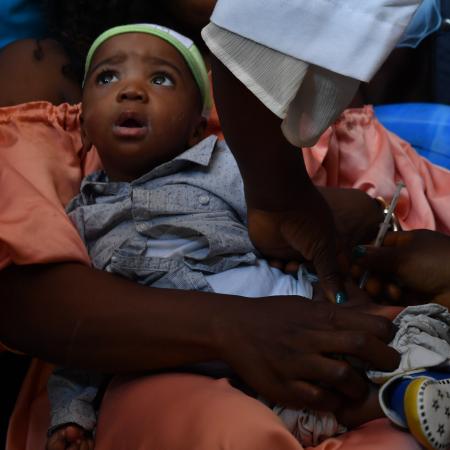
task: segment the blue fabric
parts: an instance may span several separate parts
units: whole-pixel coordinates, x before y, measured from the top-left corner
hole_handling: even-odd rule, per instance
[[[406,390],[412,380],[411,378],[407,379],[402,378],[397,382],[393,385],[390,391],[391,396],[390,401],[390,409],[394,410],[397,414],[402,420],[405,425],[407,422],[406,417],[404,409],[404,398]]]
[[[397,47],[410,47],[414,48],[418,46],[423,39],[440,28],[442,22],[441,9],[441,0],[423,0],[422,3],[417,10],[400,41],[397,45]]]
[[[0,0],[0,49],[12,42],[19,39],[30,38],[39,38],[43,36],[45,29],[45,23],[42,11],[38,0]]]
[[[411,144],[418,152],[422,156],[436,164],[450,169],[450,106],[441,104],[423,103],[405,103],[403,104],[382,105],[375,107],[375,113],[379,121],[389,130],[393,132]]]

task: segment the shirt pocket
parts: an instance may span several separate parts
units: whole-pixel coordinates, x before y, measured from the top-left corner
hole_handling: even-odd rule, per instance
[[[123,250],[115,251],[108,269],[109,272],[115,273],[123,276],[144,285],[163,288],[204,291],[213,292],[203,273],[193,270],[186,265],[182,259],[177,259],[153,257],[135,255]]]

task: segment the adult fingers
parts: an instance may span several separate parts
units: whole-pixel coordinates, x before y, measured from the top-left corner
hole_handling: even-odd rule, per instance
[[[269,266],[276,268],[280,270],[284,270],[285,265],[282,260],[276,259],[269,259],[268,262]]]
[[[387,367],[396,364],[392,359],[392,350],[385,345],[392,340],[395,331],[392,322],[384,317],[371,314],[369,308],[368,313],[357,311],[364,306],[358,305],[352,308],[341,308],[337,311],[330,311],[328,318],[328,327],[321,327],[317,337],[320,338],[321,347],[317,346],[317,348],[325,352],[344,353],[352,354],[372,363],[382,366],[384,364],[379,362],[383,357],[392,362],[387,362]],[[369,350],[375,352],[374,354],[369,354]]]
[[[383,290],[383,285],[378,277],[369,276],[367,279],[366,286],[365,284],[364,290],[372,297],[379,297]]]
[[[353,356],[365,362],[369,367],[386,371],[392,371],[397,368],[400,360],[399,354],[392,348],[388,346],[370,333],[358,331],[342,331],[338,332],[325,332],[317,333],[316,340],[316,348],[328,353],[339,354],[343,354]]]
[[[271,401],[284,406],[297,409],[308,408],[316,410],[331,411],[337,410],[342,403],[343,398],[339,393],[325,387],[303,379],[295,379],[293,380],[279,380],[279,383],[273,383],[270,390],[264,391],[264,397]]]
[[[312,254],[312,262],[320,280],[321,286],[328,300],[333,303],[342,303],[346,301],[346,296],[343,282],[340,275],[335,238],[330,234],[327,239],[320,245],[315,245]],[[291,247],[303,254],[303,243],[304,237],[301,230],[296,222],[292,221],[286,221],[283,225],[281,231],[283,236]]]
[[[327,320],[331,327],[338,330],[360,332],[373,336],[384,342],[389,342],[392,338],[394,334],[394,327],[390,321],[382,317],[378,317],[370,314],[362,313],[350,313],[349,309],[334,308],[328,310]]]
[[[80,450],[93,450],[93,448],[94,448],[92,439],[88,438],[84,438],[81,442],[80,446]]]
[[[296,274],[298,271],[301,264],[301,262],[299,261],[288,261],[290,262],[286,263],[284,270],[284,272],[292,274]]]
[[[391,301],[395,303],[400,304],[402,297],[403,292],[401,287],[397,284],[393,283],[388,283],[385,287],[385,291],[387,295],[390,300]]]
[[[411,232],[390,232],[385,236],[382,247],[375,247],[371,245],[360,245],[355,248],[353,252],[353,256],[356,260],[357,264],[363,265],[364,267],[375,270],[381,273],[389,273],[396,272],[399,266],[400,258],[402,254],[402,248],[411,242],[412,236]]]
[[[286,406],[296,408],[308,408],[313,410],[328,411],[334,411],[339,408],[343,401],[343,397],[333,390],[302,380],[296,380],[286,384],[291,396],[286,401]],[[292,401],[297,399],[299,401]]]
[[[320,282],[321,287],[325,293],[326,296],[331,302],[339,304],[347,302],[347,295],[345,291],[344,284],[340,274],[338,261],[335,248],[325,247],[316,253],[313,259],[313,264],[317,272]]]
[[[81,442],[77,442],[79,441],[72,443],[67,447],[66,446],[66,450],[80,450]]]
[[[371,314],[383,317],[391,321],[405,308],[403,306],[383,305],[375,303],[368,303],[370,304],[360,306],[358,305],[353,308],[357,310],[363,308],[364,308],[364,314]]]
[[[383,241],[383,247],[400,247],[410,242],[412,238],[412,236],[411,232],[407,231],[402,231],[392,232],[392,231],[387,233]]]
[[[312,354],[303,356],[302,361],[301,380],[319,385],[323,388],[326,386],[334,392],[353,400],[359,400],[366,394],[368,386],[367,381],[361,372],[352,367],[348,361],[343,360],[341,356],[334,356],[318,354]]]
[[[312,302],[305,300],[300,300],[296,299],[294,305],[298,305],[298,314],[307,314],[308,319],[306,322],[300,317],[299,327],[307,328],[312,331],[353,331],[366,333],[374,336],[384,342],[389,342],[392,338],[394,334],[394,329],[392,322],[382,317],[378,317],[364,311],[352,310],[352,308],[344,308],[324,302]],[[285,303],[289,301],[290,297],[283,299]],[[266,303],[270,302],[269,298]]]
[[[269,266],[276,268],[286,273],[291,274],[296,274],[302,262],[293,260],[286,262],[282,260],[278,259],[269,259],[268,262]]]
[[[300,357],[296,364],[292,359],[286,363],[273,365],[270,361],[268,367],[265,361],[260,364],[254,362],[240,367],[239,372],[243,380],[247,382],[259,395],[271,402],[285,406],[299,409],[307,407],[323,410],[334,410],[340,406],[343,397],[336,390],[335,392],[323,386],[317,384],[318,380],[314,375],[314,369],[309,367],[305,370],[304,358]],[[306,379],[304,372],[309,376],[310,380]]]
[[[401,254],[396,247],[390,247],[358,246],[354,253],[356,257],[355,262],[359,265],[366,268],[366,269],[375,271],[378,273],[386,275],[396,275],[400,268],[400,260]]]

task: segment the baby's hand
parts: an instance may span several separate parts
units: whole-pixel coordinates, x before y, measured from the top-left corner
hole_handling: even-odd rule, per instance
[[[47,440],[46,450],[94,450],[94,441],[88,432],[78,425],[70,424],[62,426],[52,433],[52,434]]]

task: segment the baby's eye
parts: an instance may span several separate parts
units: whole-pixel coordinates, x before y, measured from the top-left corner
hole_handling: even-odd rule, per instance
[[[110,70],[106,70],[97,75],[96,80],[96,84],[103,85],[109,84],[114,82],[118,80],[118,78],[115,72]]]
[[[152,83],[157,85],[166,86],[174,86],[174,82],[170,76],[166,74],[156,74],[151,80]]]

